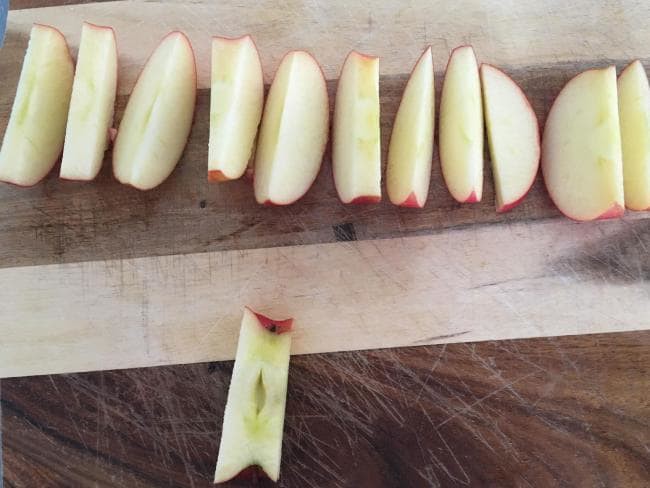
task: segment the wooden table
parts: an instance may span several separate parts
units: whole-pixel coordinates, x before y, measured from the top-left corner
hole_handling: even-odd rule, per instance
[[[295,356],[291,362],[281,484],[289,487],[470,486],[612,486],[641,487],[650,485],[650,331],[442,345]],[[207,251],[257,248],[384,237],[434,233],[474,226],[560,219],[539,180],[521,208],[501,217],[493,212],[490,177],[487,181],[484,204],[459,207],[435,183],[425,212],[399,212],[386,203],[371,209],[343,207],[337,203],[329,174],[321,174],[314,190],[289,211],[258,209],[243,192],[245,183],[219,190],[195,185],[204,169],[181,163],[162,192],[136,193],[114,183],[108,166],[91,185],[61,184],[53,174],[35,190],[12,189],[2,192],[0,268]],[[3,380],[0,386],[2,473],[5,488],[53,486],[208,487],[212,478],[232,361]],[[606,246],[617,254],[593,254],[588,261],[567,263],[577,275],[649,287],[650,218],[627,221],[629,233]],[[554,53],[563,50],[562,39],[537,39],[549,46],[539,65],[522,68],[514,44],[505,47],[516,77],[530,95],[542,122],[553,95],[573,72],[593,63],[587,56],[553,62]],[[389,60],[382,82],[382,123],[385,137],[406,77]],[[641,8],[641,2],[607,2],[601,10],[617,13],[612,22],[632,24],[625,8]],[[195,148],[206,146],[206,125],[195,128],[185,161],[202,158]],[[13,0],[12,9],[79,3],[71,0],[51,2]],[[608,50],[609,34],[601,39],[584,36],[601,57],[616,56]],[[199,117],[206,118],[208,91],[199,93]],[[561,15],[586,20],[578,7],[568,7]],[[323,9],[323,4],[291,2],[291,7]],[[482,14],[477,7],[468,22],[479,27]],[[370,10],[361,37],[374,29]],[[118,116],[127,98],[123,93],[118,100]],[[504,52],[484,44],[484,51]],[[325,63],[329,80],[334,67]],[[441,177],[435,163],[434,182]],[[432,43],[437,33],[424,34]],[[100,194],[102,205],[93,203]]]

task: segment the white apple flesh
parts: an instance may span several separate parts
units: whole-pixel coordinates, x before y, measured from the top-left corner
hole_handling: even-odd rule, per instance
[[[113,151],[113,169],[115,177],[121,182],[142,190],[151,189],[161,184],[171,173],[179,161],[189,136],[196,102],[196,91],[197,85],[195,60],[191,45],[186,36],[180,32],[172,32],[164,38],[148,60],[138,79],[128,102],[118,130]]]
[[[235,39],[214,37],[212,41],[212,60],[208,180],[213,181],[225,181],[240,178],[245,172],[253,150],[255,140],[263,109],[264,85],[261,62],[255,45],[250,35]]]
[[[482,199],[483,179],[483,148],[484,140],[481,89],[478,67],[472,46],[461,46],[452,51],[445,74],[440,102],[439,149],[442,173],[446,184],[452,196],[459,202],[478,202]]]
[[[291,51],[283,58],[270,88],[263,114],[255,157],[254,178],[254,191],[257,202],[262,204],[285,205],[293,203],[304,195],[314,182],[321,166],[328,135],[329,115],[329,104],[325,80],[319,65],[313,57],[304,51]]]
[[[617,97],[616,71],[613,66],[603,69],[592,69],[579,74],[566,84],[551,107],[546,123],[542,143],[542,169],[546,186],[553,201],[561,212],[573,220],[584,221],[596,219],[620,217],[624,211],[624,198],[622,156]]]
[[[633,210],[650,210],[650,87],[645,70],[640,61],[636,60],[626,67],[618,78],[618,97],[622,147],[623,163],[624,196],[626,207]]]
[[[30,186],[39,182],[52,168],[61,154],[64,142],[66,123],[74,74],[74,66],[63,34],[50,26],[36,24],[32,27],[28,47],[24,59],[13,107],[0,151],[0,180],[22,186]]]
[[[431,46],[424,51],[416,64],[405,88],[396,116],[389,145],[386,179],[387,191],[390,201],[396,205],[408,207],[423,207],[427,198],[430,179],[433,153],[435,109],[435,94],[433,64]]]
[[[245,308],[243,316],[233,371],[225,409],[222,433],[214,481],[218,483],[230,480],[249,468],[257,466],[273,481],[278,481],[279,475],[290,355],[292,319],[276,321]]]
[[[352,51],[345,60],[338,83],[335,106],[333,129],[333,149],[332,158],[334,181],[340,200],[344,203],[375,203],[381,200],[380,108],[379,99],[379,58],[368,56]]]
[[[110,137],[109,130],[112,125],[117,84],[117,74],[118,64],[115,34],[112,28],[99,26],[88,23],[83,24],[70,105],[60,173],[61,178],[73,180],[93,180],[99,172]]]
[[[480,73],[483,94],[484,112],[489,144],[489,149],[496,194],[496,212],[506,212],[520,203],[531,187],[538,171],[540,158],[540,136],[537,118],[526,96],[519,86],[504,72],[488,64],[481,64]]]

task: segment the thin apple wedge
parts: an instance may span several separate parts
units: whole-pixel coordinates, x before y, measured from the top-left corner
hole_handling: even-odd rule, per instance
[[[116,93],[118,61],[115,34],[112,28],[99,26],[85,22],[83,25],[71,98],[60,174],[60,178],[72,180],[92,180],[98,175],[110,137],[109,130],[112,126]]]
[[[452,51],[445,74],[440,102],[439,147],[442,173],[447,186],[452,196],[459,202],[478,202],[482,199],[483,179],[483,148],[484,140],[481,89],[478,67],[472,46],[461,46]]]
[[[633,210],[650,210],[650,87],[645,70],[640,61],[636,60],[626,67],[618,78],[618,97],[622,147],[623,163],[624,196],[626,207]]]
[[[223,426],[214,481],[218,483],[230,480],[249,468],[258,466],[272,481],[277,481],[279,477],[290,356],[292,319],[276,321],[245,308],[243,316],[236,355],[224,416]]]
[[[263,204],[284,205],[292,203],[302,197],[312,185],[320,169],[327,141],[329,120],[329,104],[325,80],[319,65],[313,57],[304,51],[292,51],[287,54],[281,62],[269,91],[262,119],[255,156],[254,179],[254,191],[257,202]]]
[[[619,217],[624,213],[624,195],[621,138],[619,123],[616,73],[615,66],[602,69],[591,69],[576,76],[565,85],[551,107],[546,123],[542,140],[542,170],[546,186],[553,201],[560,211],[570,218],[580,221]]]
[[[540,158],[540,136],[537,118],[526,96],[519,86],[507,74],[495,67],[487,64],[481,64],[480,73],[483,95],[485,121],[487,129],[489,148],[496,194],[496,212],[507,212],[520,203],[528,192],[534,181],[538,171]]]
[[[433,153],[435,109],[435,94],[433,64],[431,47],[428,47],[417,62],[406,86],[395,119],[389,145],[386,179],[387,191],[390,201],[396,205],[408,207],[423,207],[427,198],[430,179]]]
[[[0,152],[0,180],[22,186],[31,186],[43,179],[52,168],[61,154],[64,142],[66,124],[74,74],[74,67],[64,35],[54,28],[36,23],[32,28],[12,110]]]
[[[226,181],[240,178],[245,172],[253,150],[255,140],[263,109],[264,86],[261,62],[257,49],[251,37],[247,35],[236,39],[217,37],[212,38],[212,62],[208,177],[209,181]]]
[[[381,201],[381,175],[379,77],[379,58],[364,55],[352,50],[345,60],[338,83],[335,106],[333,129],[333,151],[332,158],[334,181],[340,200],[344,203],[375,203]]]
[[[113,150],[113,172],[118,181],[142,190],[151,189],[161,184],[171,173],[179,161],[189,136],[196,102],[196,91],[197,87],[195,59],[191,45],[187,37],[182,32],[172,32],[164,38],[148,60],[138,79],[128,102],[118,130]]]

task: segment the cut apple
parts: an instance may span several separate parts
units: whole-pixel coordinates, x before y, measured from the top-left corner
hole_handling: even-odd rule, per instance
[[[492,169],[495,186],[497,212],[506,212],[521,202],[534,182],[539,167],[540,155],[540,138],[537,118],[526,96],[519,86],[505,73],[493,66],[482,63],[480,70],[484,107]]]
[[[263,109],[264,86],[262,68],[258,52],[252,39],[249,35],[235,39],[214,37],[212,41],[212,65],[208,177],[209,181],[225,181],[239,178],[245,173],[252,151]]]
[[[283,58],[269,91],[262,119],[255,158],[254,179],[254,191],[257,202],[265,204],[284,205],[292,203],[302,197],[312,185],[321,166],[328,135],[329,113],[329,104],[325,80],[319,65],[313,57],[304,51],[291,51]]]
[[[218,483],[230,480],[249,468],[258,466],[272,481],[278,481],[279,475],[290,355],[292,319],[276,321],[245,308],[224,416],[223,426],[214,482]]]
[[[584,221],[602,218],[620,217],[624,211],[624,195],[621,142],[617,97],[616,69],[612,66],[604,69],[592,69],[579,74],[566,84],[551,107],[546,123],[542,143],[542,170],[546,186],[552,199],[561,212],[575,220]]]
[[[432,162],[434,131],[435,95],[433,64],[431,47],[427,47],[415,66],[404,91],[394,123],[389,146],[386,181],[388,195],[392,204],[409,207],[423,207],[428,194]]]
[[[99,172],[110,137],[109,130],[112,126],[117,83],[117,70],[118,66],[116,41],[113,28],[98,26],[86,22],[83,24],[68,116],[67,126],[60,173],[61,178],[73,180],[93,180]]]
[[[623,70],[618,80],[618,96],[623,162],[624,197],[626,207],[633,210],[650,210],[650,88],[645,70],[640,61],[636,60]]]
[[[121,182],[142,190],[148,190],[161,184],[172,172],[181,156],[189,136],[196,102],[196,69],[194,56],[190,42],[182,32],[172,32],[165,37],[153,53],[142,70],[127,104],[117,135],[113,151],[113,168],[116,179]]]
[[[478,202],[482,199],[483,177],[483,147],[484,141],[481,90],[478,66],[472,46],[461,46],[452,51],[447,67],[443,84],[440,106],[439,147],[442,173],[446,184],[452,196],[459,202]]]
[[[35,24],[32,28],[13,106],[0,153],[0,180],[22,186],[33,186],[48,174],[60,156],[64,143],[65,131],[74,73],[74,67],[64,35],[54,28],[46,25]]]
[[[338,83],[335,106],[333,129],[333,149],[332,158],[334,181],[340,200],[344,203],[375,203],[381,200],[380,110],[379,97],[379,58],[364,55],[352,50],[345,60]]]

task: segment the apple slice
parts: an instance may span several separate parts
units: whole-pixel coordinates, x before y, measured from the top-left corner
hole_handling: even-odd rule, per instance
[[[142,190],[152,189],[162,183],[172,172],[181,156],[189,136],[196,102],[196,93],[197,85],[195,60],[191,45],[187,37],[182,32],[172,32],[166,36],[155,50],[142,70],[127,104],[122,120],[119,127],[113,150],[113,168],[115,177],[122,183],[131,185]]]
[[[294,202],[303,196],[312,185],[320,169],[328,135],[329,113],[329,104],[325,80],[319,65],[313,57],[304,51],[292,51],[287,53],[281,62],[269,91],[262,119],[255,158],[254,179],[254,191],[257,202],[265,204],[286,205]]]
[[[225,409],[222,433],[214,481],[218,483],[230,480],[248,468],[259,467],[272,481],[277,481],[279,476],[290,355],[292,319],[276,321],[246,308],[243,316],[233,371]]]
[[[624,195],[621,142],[617,97],[616,71],[614,66],[602,69],[591,69],[576,76],[565,85],[552,105],[546,122],[542,143],[542,170],[547,188],[552,199],[561,212],[573,220],[584,221],[602,218],[620,217],[624,211]]]
[[[397,112],[389,144],[386,182],[389,199],[394,205],[422,208],[427,198],[430,179],[433,152],[435,99],[434,77],[431,47],[428,47],[417,62],[406,86]]]
[[[381,200],[380,106],[379,101],[379,58],[365,55],[352,50],[345,60],[338,83],[334,115],[333,132],[333,151],[332,158],[334,181],[340,200],[344,203],[375,203]]]
[[[235,39],[216,37],[212,38],[212,68],[208,175],[209,181],[225,181],[239,178],[245,173],[247,165],[253,151],[254,143],[263,110],[264,84],[261,64],[258,52],[250,35]]]
[[[61,32],[50,26],[35,24],[31,30],[29,44],[26,52],[13,106],[0,153],[0,180],[22,186],[34,185],[47,175],[59,158],[64,143],[65,131],[74,73],[74,67],[65,38]]]
[[[443,83],[440,106],[439,147],[442,173],[447,186],[452,196],[459,202],[478,202],[482,199],[483,177],[483,118],[480,81],[478,67],[472,46],[461,46],[452,51],[447,67]]]
[[[100,169],[110,136],[109,132],[113,119],[117,82],[117,70],[118,66],[115,34],[112,28],[99,26],[83,22],[75,75],[73,84],[60,174],[61,178],[73,180],[91,180],[96,177]]]
[[[524,92],[507,74],[493,66],[483,63],[480,68],[484,107],[493,177],[495,182],[497,212],[506,212],[520,203],[531,187],[538,171],[540,158],[540,136],[537,118]]]
[[[626,207],[633,210],[650,210],[650,87],[646,73],[640,61],[636,60],[625,68],[618,79],[618,97],[622,147],[623,163],[624,196]]]

